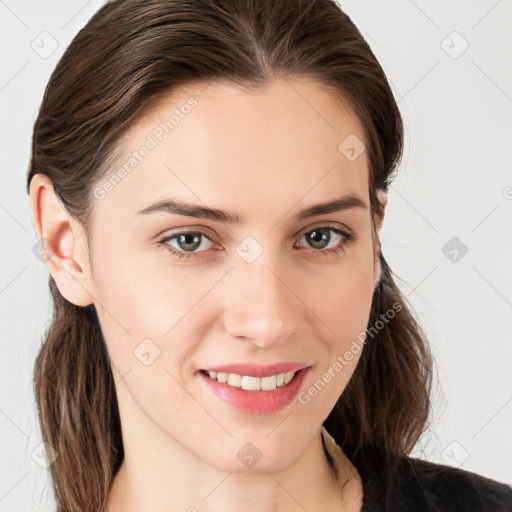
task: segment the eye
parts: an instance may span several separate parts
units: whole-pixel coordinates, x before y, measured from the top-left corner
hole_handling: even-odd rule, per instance
[[[340,251],[344,250],[347,245],[356,239],[355,233],[351,233],[332,226],[320,226],[304,233],[302,238],[306,239],[308,244],[313,248],[313,253],[320,253],[323,255],[327,255],[338,254]],[[330,248],[329,246],[330,242],[334,242]],[[333,238],[330,233],[336,234]]]
[[[162,244],[173,254],[180,258],[185,257],[194,257],[196,256],[195,252],[199,247],[204,246],[203,241],[206,240],[211,244],[212,240],[204,233],[200,231],[185,231],[164,238],[159,241]],[[178,247],[174,247],[169,243],[172,241],[177,243]]]
[[[310,246],[309,252],[317,253],[325,256],[336,254],[343,250],[347,245],[356,239],[356,234],[331,226],[320,226],[306,232],[302,235],[301,239],[295,240],[293,246],[296,247],[299,240],[305,238]],[[199,253],[204,252],[215,244],[210,237],[201,231],[184,231],[163,238],[158,242],[161,244],[175,256],[179,258],[193,258],[199,256]],[[330,234],[334,232],[334,237]],[[204,243],[202,242],[206,242],[206,248]]]

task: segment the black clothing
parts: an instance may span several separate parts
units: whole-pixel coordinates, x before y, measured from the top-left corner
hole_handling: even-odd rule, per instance
[[[426,461],[408,456],[396,459],[396,465],[394,470],[384,462],[383,454],[378,448],[369,446],[351,461],[358,471],[363,484],[363,506],[361,512],[512,512],[512,486],[482,476],[462,469]]]

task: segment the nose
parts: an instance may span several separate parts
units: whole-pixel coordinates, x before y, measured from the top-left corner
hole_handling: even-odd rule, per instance
[[[224,307],[224,325],[228,334],[235,338],[243,338],[259,347],[266,348],[274,347],[283,343],[293,335],[303,331],[303,326],[306,316],[304,312],[305,306],[294,290],[290,268],[287,272],[283,267],[271,263],[268,258],[261,257],[254,262],[249,264],[243,261],[236,265],[227,278]]]

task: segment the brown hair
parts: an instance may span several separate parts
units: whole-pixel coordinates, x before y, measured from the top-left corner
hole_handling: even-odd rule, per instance
[[[89,240],[93,187],[108,170],[115,157],[120,138],[154,102],[180,86],[219,79],[249,87],[261,85],[275,77],[308,76],[316,79],[348,102],[364,126],[369,162],[369,189],[373,228],[382,218],[383,211],[376,194],[378,188],[386,191],[403,153],[403,123],[385,74],[365,40],[348,16],[331,0],[119,0],[106,3],[82,28],[65,51],[49,80],[34,128],[27,191],[34,173],[47,175],[68,212],[83,225]],[[115,387],[105,344],[94,306],[79,307],[63,299],[51,275],[49,281],[54,307],[53,317],[34,367],[34,387],[43,437],[59,454],[49,468],[59,512],[104,511],[111,484],[124,456]],[[384,313],[399,305],[394,316],[365,344],[355,373],[324,424],[350,460],[365,453],[365,446],[379,446],[387,460],[410,452],[424,430],[430,415],[432,361],[427,343],[380,250],[383,274],[372,299],[369,327],[375,325]]]

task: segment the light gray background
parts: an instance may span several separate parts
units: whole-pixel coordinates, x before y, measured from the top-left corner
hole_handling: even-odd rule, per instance
[[[352,0],[341,3],[363,33],[389,77],[406,125],[406,149],[399,176],[390,191],[389,204],[382,234],[383,250],[429,338],[437,361],[439,385],[434,395],[435,419],[412,455],[479,473],[512,484],[512,369],[512,44],[512,0],[473,0]],[[2,238],[0,286],[1,333],[0,374],[0,512],[52,510],[53,500],[47,470],[41,466],[41,442],[30,380],[34,360],[50,317],[47,268],[30,252],[37,240],[30,219],[25,183],[33,124],[47,80],[66,46],[104,1],[30,1],[0,0],[0,58],[1,158],[0,219]],[[59,45],[51,55],[52,45],[54,39]],[[462,256],[462,243],[469,250]]]

